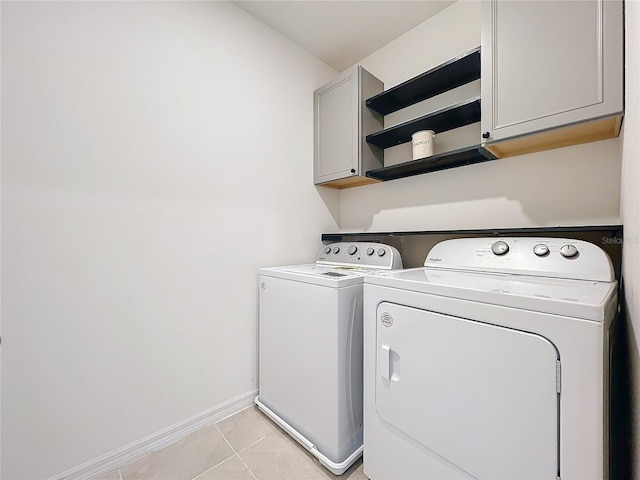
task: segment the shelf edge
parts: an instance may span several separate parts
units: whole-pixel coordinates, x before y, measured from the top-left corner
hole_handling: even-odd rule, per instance
[[[461,61],[481,52],[481,47],[479,46],[473,49],[463,53],[441,64],[436,66],[429,70],[378,94],[366,100],[365,105],[370,109],[382,115],[386,115],[402,109],[436,95],[429,95],[415,102],[404,105],[390,110],[388,109],[376,110],[375,103],[383,101],[387,97],[391,97],[396,93],[404,89],[408,89],[413,83],[417,83],[426,77],[437,73],[441,70],[452,66]],[[471,79],[452,88],[455,88],[469,82],[480,78],[480,71],[478,68],[477,77]],[[451,88],[445,88],[444,90],[450,90]]]

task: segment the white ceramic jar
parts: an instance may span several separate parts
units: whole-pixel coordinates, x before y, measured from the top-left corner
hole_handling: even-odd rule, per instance
[[[415,160],[427,157],[432,156],[434,151],[434,140],[435,132],[432,130],[425,130],[416,132],[412,135],[413,156],[413,160]]]

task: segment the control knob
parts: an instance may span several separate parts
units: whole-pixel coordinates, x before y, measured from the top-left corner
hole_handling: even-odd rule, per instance
[[[547,245],[543,244],[538,244],[534,246],[533,251],[536,256],[541,257],[545,256],[549,254],[549,249]]]
[[[324,253],[326,254],[329,254],[331,251],[331,247],[327,247],[324,249]]]
[[[337,246],[333,248],[333,252],[334,254],[338,254],[340,251],[340,247]]]
[[[355,254],[357,251],[357,247],[354,245],[350,245],[348,248],[348,254],[351,255]]]
[[[374,251],[375,251],[373,247],[368,247],[366,251],[367,255],[371,256],[372,254],[373,256]]]
[[[503,241],[498,241],[494,243],[493,243],[491,247],[492,252],[496,255],[499,256],[506,254],[509,250],[509,247],[507,243]]]
[[[386,254],[386,250],[383,248],[379,248],[377,254],[378,252],[378,256],[382,257]]]
[[[575,257],[578,253],[578,252],[577,248],[573,245],[563,245],[560,249],[560,253],[563,257],[567,258],[571,258]]]

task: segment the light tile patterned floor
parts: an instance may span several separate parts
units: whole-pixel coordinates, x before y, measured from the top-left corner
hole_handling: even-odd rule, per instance
[[[341,476],[335,476],[319,464],[317,460],[253,406],[213,425],[202,429],[167,447],[151,453],[137,461],[103,476],[99,480],[299,480],[366,480],[360,460]]]

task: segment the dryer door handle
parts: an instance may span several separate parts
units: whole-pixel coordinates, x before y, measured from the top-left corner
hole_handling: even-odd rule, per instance
[[[379,373],[382,378],[389,380],[391,379],[391,347],[386,344],[382,344],[379,351],[378,364]]]

